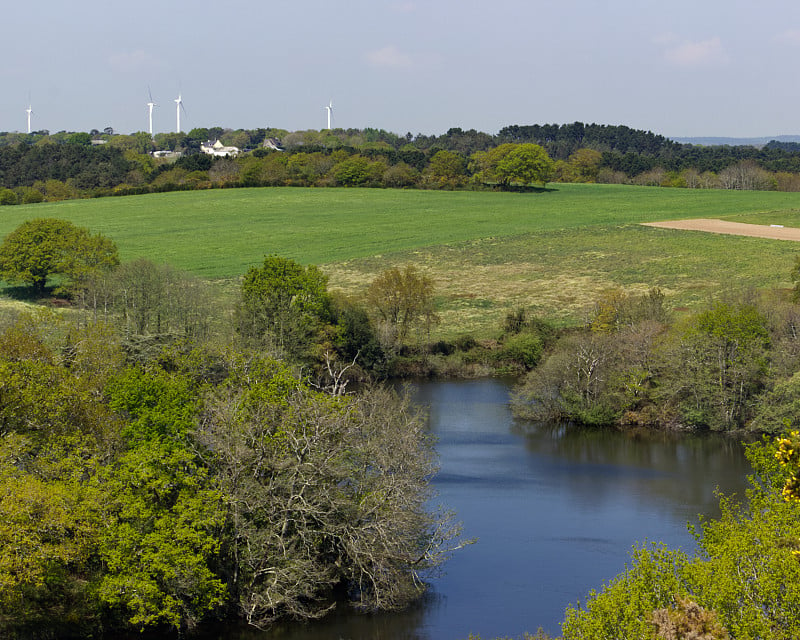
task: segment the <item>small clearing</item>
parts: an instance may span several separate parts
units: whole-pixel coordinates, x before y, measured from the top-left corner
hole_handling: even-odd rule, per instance
[[[658,222],[644,223],[642,225],[662,228],[684,230],[701,231],[715,233],[781,240],[800,241],[800,228],[785,227],[753,224],[733,222],[719,219],[689,219]]]

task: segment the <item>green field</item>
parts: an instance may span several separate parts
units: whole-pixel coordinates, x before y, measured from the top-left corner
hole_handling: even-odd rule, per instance
[[[800,227],[800,193],[670,189],[606,185],[558,185],[539,193],[445,192],[406,190],[272,188],[183,192],[0,208],[0,236],[12,231],[22,221],[36,217],[61,217],[115,239],[123,260],[144,256],[214,280],[235,279],[270,252],[320,266],[330,275],[332,287],[358,293],[382,268],[414,261],[436,279],[443,333],[470,331],[487,334],[509,308],[523,305],[564,322],[580,321],[600,290],[620,286],[635,292],[662,286],[674,308],[695,307],[728,288],[789,286],[788,273],[800,246],[796,243],[640,227],[637,223],[680,218],[712,217]]]

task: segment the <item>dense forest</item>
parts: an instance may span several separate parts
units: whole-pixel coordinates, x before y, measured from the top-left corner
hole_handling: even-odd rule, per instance
[[[119,135],[110,130],[81,133],[0,133],[0,205],[173,190],[258,186],[346,186],[441,189],[494,189],[523,188],[532,183],[561,182],[592,182],[699,188],[800,190],[800,152],[790,143],[773,142],[764,146],[705,146],[681,144],[652,133],[619,126],[576,123],[564,125],[506,126],[495,135],[453,128],[441,135],[399,135],[376,129],[342,129],[292,132],[276,129],[234,130],[217,127],[192,129],[188,134],[176,133]],[[508,167],[501,157],[523,144],[540,146],[550,162],[533,172],[496,172],[498,164]],[[242,151],[235,157],[214,157],[200,153],[200,145],[210,139]],[[173,157],[153,157],[155,150],[170,151]]]

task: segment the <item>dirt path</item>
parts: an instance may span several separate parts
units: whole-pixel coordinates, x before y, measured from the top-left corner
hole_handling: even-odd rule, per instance
[[[671,229],[702,231],[715,233],[755,237],[782,240],[800,241],[800,228],[795,228],[730,222],[718,219],[690,219],[648,223],[642,223],[643,225]]]

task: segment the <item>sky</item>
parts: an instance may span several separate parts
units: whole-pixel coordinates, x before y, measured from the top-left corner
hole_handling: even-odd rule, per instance
[[[0,131],[26,131],[26,107],[32,107],[32,130],[81,131],[111,127],[119,134],[147,130],[147,101],[153,96],[155,133],[176,129],[176,99],[180,93],[185,109],[181,122],[184,132],[196,127],[319,129],[327,127],[326,104],[333,103],[333,127],[385,129],[398,134],[442,134],[452,127],[495,133],[506,125],[580,122],[629,126],[673,137],[704,136],[755,137],[800,133],[800,3],[796,0],[604,0],[168,0],[32,0],[9,3],[2,9],[0,48]]]

